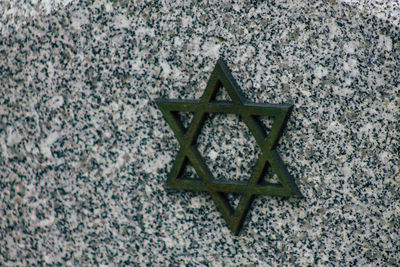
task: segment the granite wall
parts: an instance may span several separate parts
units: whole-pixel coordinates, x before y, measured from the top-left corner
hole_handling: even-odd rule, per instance
[[[272,1],[87,1],[72,3],[49,14],[32,4],[33,14],[11,14],[9,1],[0,3],[0,174],[0,266],[55,264],[64,265],[171,265],[216,266],[250,264],[269,266],[398,266],[400,255],[400,163],[399,154],[400,124],[400,30],[392,22],[351,6],[333,1],[276,0]],[[201,96],[215,63],[220,56],[225,60],[249,101],[265,103],[294,103],[294,108],[278,147],[283,160],[303,195],[303,199],[260,196],[255,199],[240,236],[233,236],[208,193],[167,193],[163,187],[179,147],[177,140],[154,102],[156,98],[194,99]],[[242,178],[250,172],[259,150],[239,117],[218,115],[208,119],[198,141],[203,153],[215,172],[222,177]]]

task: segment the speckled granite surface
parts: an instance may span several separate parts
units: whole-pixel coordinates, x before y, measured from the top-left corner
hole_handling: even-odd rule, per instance
[[[37,9],[35,16],[2,14],[0,24],[0,266],[53,264],[86,265],[159,265],[166,264],[217,265],[254,264],[264,266],[322,265],[331,266],[397,266],[400,258],[400,163],[399,154],[400,124],[400,31],[395,24],[356,7],[330,1],[273,1],[204,2],[168,1],[153,3],[138,1],[101,1],[77,2],[48,14]],[[200,97],[215,63],[220,56],[224,58],[248,99],[254,102],[293,103],[295,107],[279,145],[280,153],[305,198],[284,200],[266,196],[256,198],[240,237],[233,237],[207,193],[166,193],[163,186],[179,145],[153,100],[160,97],[189,99]],[[248,134],[236,117],[229,118],[228,123],[217,117],[208,122],[200,141],[208,158],[222,163],[214,166],[218,174],[241,177],[241,169],[248,170],[258,149],[244,140]],[[234,169],[220,168],[225,161],[233,161]],[[0,4],[0,11],[10,9],[7,1]],[[222,151],[225,159],[217,159]]]

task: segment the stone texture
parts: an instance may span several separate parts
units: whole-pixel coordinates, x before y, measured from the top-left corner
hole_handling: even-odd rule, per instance
[[[14,12],[9,1],[0,3],[0,149],[0,266],[53,264],[86,265],[161,265],[165,264],[214,265],[244,264],[271,265],[397,266],[400,256],[400,143],[400,32],[395,20],[387,20],[364,9],[332,1],[270,1],[199,2],[181,1],[88,1],[73,3],[47,14],[38,7],[31,12]],[[204,193],[166,193],[163,187],[179,145],[153,100],[160,97],[189,99],[200,97],[218,57],[223,57],[249,100],[253,102],[293,103],[295,107],[279,145],[279,151],[305,198],[301,200],[257,197],[240,237],[233,236],[208,195]],[[225,124],[217,118],[215,131],[205,129],[204,144],[210,144],[207,153],[213,157],[220,151],[239,156],[246,130],[235,127],[230,133],[227,129],[235,121]],[[232,146],[215,147],[207,138],[210,132],[216,134],[215,140]],[[244,160],[252,161],[257,149],[249,149]],[[392,5],[391,14],[399,9]]]

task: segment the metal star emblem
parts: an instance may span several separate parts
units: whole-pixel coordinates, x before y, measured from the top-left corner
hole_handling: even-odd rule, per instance
[[[283,104],[249,103],[242,94],[239,87],[225,63],[219,59],[212,73],[205,90],[200,100],[157,99],[156,102],[180,143],[180,148],[166,183],[166,189],[197,191],[206,191],[210,193],[217,207],[233,233],[238,236],[242,226],[255,195],[266,195],[286,197],[291,196],[302,196],[278,153],[276,147],[291,111],[293,105]],[[241,117],[253,135],[261,150],[261,154],[257,160],[249,180],[245,182],[222,182],[216,180],[196,146],[196,141],[205,120],[210,113],[216,113],[235,114]],[[200,179],[196,180],[183,177],[182,172],[190,161]],[[267,116],[272,117],[274,121],[269,134],[265,133],[259,116]],[[269,166],[279,179],[279,184],[268,183],[263,180]],[[186,129],[179,117],[179,112],[190,112],[194,114],[190,124]],[[225,88],[232,101],[218,101],[214,98],[222,87]],[[232,207],[226,195],[228,193],[240,194],[241,198],[236,208]]]

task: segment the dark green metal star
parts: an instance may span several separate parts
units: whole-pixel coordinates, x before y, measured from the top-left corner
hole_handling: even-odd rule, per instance
[[[240,89],[225,63],[220,59],[217,63],[200,101],[194,100],[157,99],[156,102],[175,134],[180,144],[180,150],[177,155],[166,183],[166,188],[170,189],[194,191],[206,191],[210,193],[216,205],[234,234],[238,235],[255,195],[268,195],[285,197],[292,196],[302,196],[276,150],[276,146],[292,109],[292,104],[263,104],[249,103],[242,94]],[[205,120],[210,113],[216,113],[235,114],[241,117],[253,135],[261,150],[261,154],[256,163],[252,174],[247,182],[222,182],[216,180],[196,146],[196,141]],[[183,177],[182,173],[189,162],[192,164],[200,179],[196,180]],[[265,132],[259,117],[268,116],[273,118],[274,122],[268,136]],[[269,166],[279,179],[280,184],[272,184],[263,181]],[[194,114],[190,124],[186,129],[179,118],[179,112],[189,112]],[[235,210],[229,203],[226,193],[235,193],[241,195],[240,201]],[[215,97],[223,86],[232,100],[232,102],[216,101]]]

